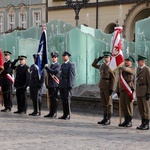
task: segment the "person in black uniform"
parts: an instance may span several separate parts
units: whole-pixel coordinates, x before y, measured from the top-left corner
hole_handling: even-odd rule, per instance
[[[16,89],[17,102],[17,106],[18,110],[13,113],[26,114],[27,108],[26,90],[27,87],[29,82],[30,75],[29,68],[26,64],[26,61],[27,57],[22,55],[17,57],[19,58],[17,60],[16,58],[12,64],[12,68],[15,69],[16,73],[15,81],[14,86]],[[18,60],[20,60],[20,64],[17,66],[15,66],[15,65]]]
[[[58,87],[59,81],[60,69],[60,65],[57,61],[59,55],[58,52],[52,52],[51,55],[52,59],[52,63],[48,68],[48,64],[45,65],[45,68],[47,72],[47,76],[48,78],[46,82],[46,86],[48,90],[49,99],[50,103],[50,110],[48,114],[43,117],[45,117],[56,118],[57,114],[58,100]]]
[[[61,71],[60,76],[60,80],[59,84],[60,96],[62,101],[63,109],[63,115],[58,119],[66,119],[64,120],[70,119],[70,93],[74,85],[75,73],[75,66],[71,61],[70,63],[69,59],[71,55],[70,53],[69,55],[69,53],[65,51],[62,56],[64,62],[61,66],[60,73]]]
[[[41,103],[42,95],[42,89],[45,77],[44,71],[43,69],[42,74],[40,78],[38,72],[38,67],[35,63],[37,58],[37,54],[35,54],[33,55],[34,61],[34,65],[33,63],[30,67],[30,79],[29,83],[30,91],[30,96],[33,102],[33,107],[34,111],[28,115],[36,116],[40,116],[41,114],[41,107],[42,101]]]
[[[12,103],[11,95],[12,93],[12,86],[13,82],[12,73],[11,62],[10,60],[11,52],[7,51],[4,51],[5,62],[4,63],[4,69],[0,75],[1,77],[1,83],[2,93],[4,100],[4,107],[6,107],[2,110],[0,111],[4,112],[8,112],[11,111]]]

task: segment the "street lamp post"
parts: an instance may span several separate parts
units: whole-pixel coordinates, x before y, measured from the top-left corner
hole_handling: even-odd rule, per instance
[[[76,26],[78,26],[79,14],[80,11],[82,7],[86,5],[87,4],[89,0],[80,0],[82,1],[74,0],[66,0],[66,4],[68,7],[72,7],[74,10],[75,14]]]

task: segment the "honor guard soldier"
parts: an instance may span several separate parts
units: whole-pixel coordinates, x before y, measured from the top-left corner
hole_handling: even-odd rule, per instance
[[[34,111],[28,115],[36,116],[40,116],[41,114],[41,110],[42,100],[41,102],[42,96],[42,89],[45,77],[44,69],[42,72],[41,76],[39,78],[38,68],[39,67],[35,64],[37,58],[37,54],[34,54],[33,57],[34,61],[34,65],[33,63],[30,67],[30,79],[29,83],[30,91],[30,96],[32,100],[33,104],[33,107]]]
[[[74,85],[75,73],[75,66],[71,61],[70,63],[69,59],[71,55],[71,54],[66,51],[64,51],[64,54],[63,52],[62,56],[64,63],[62,63],[60,71],[61,72],[60,75],[59,90],[60,88],[60,96],[62,101],[63,109],[63,115],[58,119],[63,119],[67,120],[70,119],[70,112],[71,114],[70,105],[70,97],[71,91]]]
[[[111,57],[111,53],[107,51],[106,51],[102,53],[104,54],[103,55],[102,57],[100,56],[97,60],[96,58],[92,64],[93,67],[97,69],[99,69],[100,73],[100,79],[99,86],[100,90],[101,100],[104,116],[102,120],[97,123],[99,124],[108,125],[112,122],[110,122],[111,115],[113,111],[112,97],[113,89],[114,91],[115,78],[115,74],[110,71],[109,66],[110,61]],[[98,64],[99,61],[103,59],[104,58],[105,63]]]
[[[29,83],[30,74],[29,69],[30,68],[26,65],[26,61],[27,57],[22,55],[17,57],[19,58],[17,60],[16,58],[12,64],[12,68],[15,69],[16,73],[15,81],[14,86],[16,89],[17,102],[17,106],[18,110],[13,113],[26,114],[27,108],[26,90],[26,89]],[[15,65],[18,60],[20,61],[20,64],[17,66],[15,66]]]
[[[58,86],[59,82],[60,68],[60,64],[57,62],[59,54],[57,53],[59,52],[52,52],[51,55],[52,63],[49,67],[47,63],[45,66],[45,68],[47,72],[46,86],[48,90],[49,100],[50,104],[49,109],[50,109],[48,114],[43,117],[45,117],[56,118],[57,114],[58,100]]]
[[[132,56],[129,56],[129,57],[125,59],[125,66],[120,68],[120,74],[124,80],[124,84],[121,83],[119,79],[119,83],[118,86],[117,91],[118,89],[117,93],[119,98],[120,98],[121,108],[122,111],[125,119],[124,122],[119,124],[118,126],[123,127],[132,127],[133,108],[133,101],[132,96],[129,95],[132,94],[133,96],[134,86],[134,82],[135,68],[131,64],[135,62]],[[129,91],[132,93],[128,93],[126,90],[127,88],[131,90]]]
[[[13,79],[12,75],[13,71],[12,71],[10,58],[11,54],[12,53],[8,51],[4,51],[4,56],[5,60],[4,65],[4,69],[0,75],[1,77],[1,83],[2,93],[4,101],[4,107],[6,107],[2,110],[0,111],[4,112],[7,112],[11,111],[12,103],[11,95],[12,93],[12,89]]]
[[[141,122],[142,122],[140,126],[136,128],[139,130],[149,130],[149,126],[150,112],[150,68],[147,66],[146,65],[145,61],[147,58],[140,55],[138,55],[138,60],[137,58],[138,64],[136,79],[136,93],[138,105],[139,110],[141,118]]]

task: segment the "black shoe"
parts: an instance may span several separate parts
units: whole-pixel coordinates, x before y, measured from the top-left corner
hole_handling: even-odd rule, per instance
[[[50,113],[44,116],[45,117],[51,117],[52,115]]]
[[[70,120],[70,115],[68,115],[63,119],[66,120]]]
[[[22,111],[18,114],[26,114],[26,111]]]
[[[20,111],[18,110],[13,113],[17,113],[20,114]]]
[[[56,113],[50,116],[52,117],[49,117],[53,119],[57,117],[57,114]]]
[[[128,122],[126,125],[126,127],[132,127],[132,122]]]
[[[140,126],[135,129],[139,130],[149,130],[149,125],[145,124],[141,124]]]
[[[65,119],[67,117],[64,115],[58,118],[59,119]]]
[[[38,113],[37,112],[33,112],[28,115],[34,116],[37,116]]]
[[[110,119],[106,119],[106,121],[102,124],[105,125],[110,125],[111,123]]]
[[[149,130],[149,125],[148,124],[144,124],[141,129],[142,130]]]
[[[38,111],[37,116],[41,116],[41,112],[39,112]]]
[[[11,111],[11,107],[10,109],[6,109],[6,108],[0,111],[3,112],[10,112]]]
[[[104,124],[106,122],[106,118],[105,118],[100,121],[96,123],[98,124]]]
[[[123,123],[117,125],[120,127],[124,127],[128,124],[127,123],[125,120]]]
[[[135,129],[139,130],[142,130],[144,124],[142,124]]]

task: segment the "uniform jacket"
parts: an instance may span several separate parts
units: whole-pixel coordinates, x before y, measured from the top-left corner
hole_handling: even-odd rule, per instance
[[[52,64],[48,67],[46,67],[47,75],[46,82],[46,86],[47,88],[54,87],[58,87],[58,85],[51,76],[51,75],[55,75],[59,80],[60,74],[60,65],[57,61],[56,63]]]
[[[31,87],[36,88],[36,87],[40,89],[43,85],[45,77],[45,74],[43,70],[41,77],[39,77],[38,70],[38,66],[34,64],[33,63],[30,67],[30,74],[29,87]]]
[[[143,97],[147,95],[145,94],[149,94],[150,96],[150,68],[148,66],[144,66],[142,69],[138,68],[137,70],[136,81],[136,96],[139,97]]]
[[[29,67],[25,64],[22,66],[20,65],[16,66],[12,66],[13,70],[14,68],[16,72],[16,74],[15,80],[14,87],[19,88],[26,88],[27,87],[29,83],[30,75]]]
[[[99,69],[100,73],[100,79],[99,86],[101,90],[114,90],[115,86],[115,74],[110,71],[109,66],[105,63],[103,63],[99,65],[97,64],[98,62],[96,58],[92,64],[93,67],[97,69]]]
[[[6,62],[4,62],[4,69],[2,73],[1,74],[1,84],[4,85],[12,85],[12,82],[5,76],[8,74],[10,74],[12,77],[12,70],[11,65],[11,61],[10,60]]]
[[[74,84],[75,76],[75,66],[72,62],[68,61],[70,62],[64,63],[61,65],[60,73],[61,71],[60,76],[60,80],[59,87],[62,88],[73,88]]]
[[[132,90],[134,90],[134,82],[135,68],[132,66],[128,67],[121,67],[120,70],[122,71],[122,75],[124,79],[131,89]],[[117,92],[120,92],[125,90],[123,86],[121,84],[119,80],[118,88],[119,88]]]

